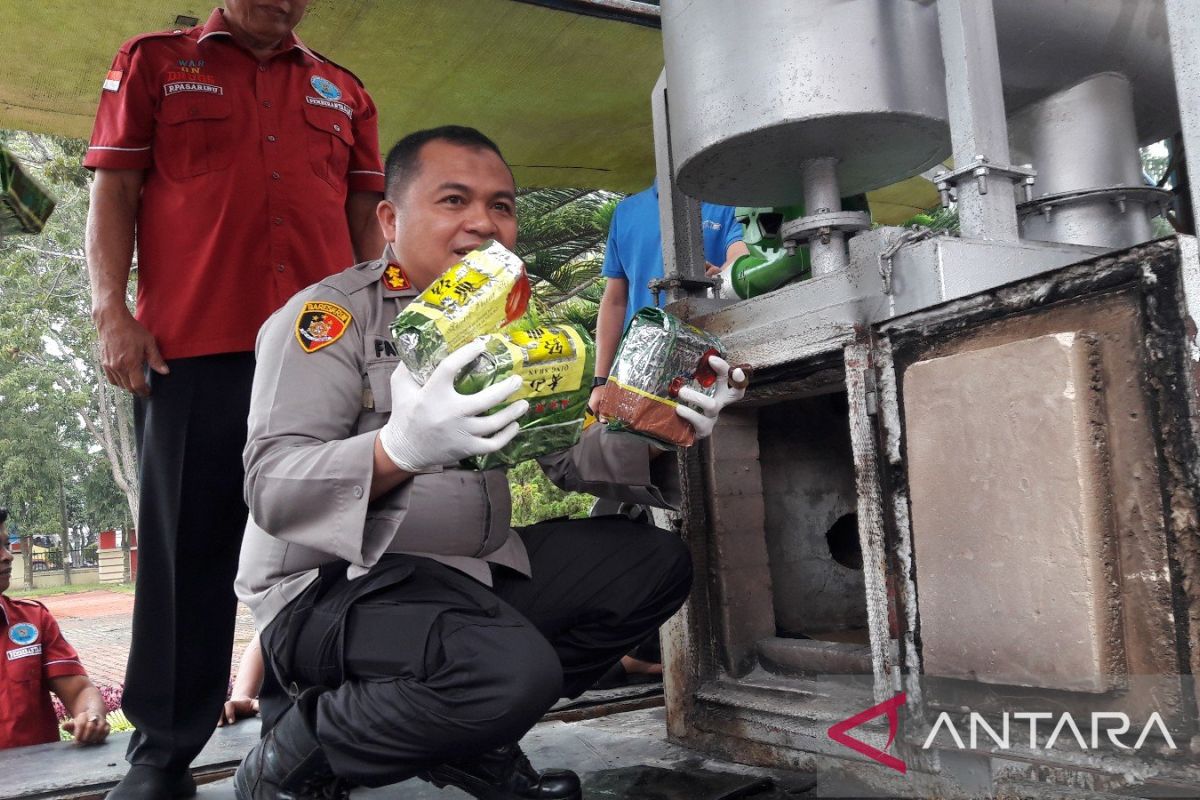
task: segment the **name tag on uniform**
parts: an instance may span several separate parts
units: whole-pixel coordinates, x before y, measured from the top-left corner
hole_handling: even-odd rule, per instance
[[[41,655],[42,651],[42,645],[39,643],[7,651],[7,660],[11,661],[27,657]]]

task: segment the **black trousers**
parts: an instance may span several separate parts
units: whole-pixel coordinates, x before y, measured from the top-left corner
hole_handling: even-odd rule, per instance
[[[242,536],[248,512],[244,502],[242,457],[254,364],[252,352],[171,360],[169,376],[149,373],[151,395],[134,404],[139,457],[140,510],[138,524],[138,565],[131,645],[122,706],[136,728],[127,751],[128,762],[182,770],[195,758],[211,735],[227,692],[236,608],[233,586]]]
[[[541,523],[521,531],[532,561],[532,579],[497,566],[492,589],[434,561],[414,556],[389,555],[366,576],[347,582],[344,562],[322,570],[322,579],[288,607],[263,633],[263,649],[281,684],[297,691],[313,685],[330,688],[317,705],[316,735],[336,774],[359,785],[380,786],[404,780],[431,766],[519,740],[560,696],[575,696],[676,611],[688,596],[692,575],[689,552],[676,535],[619,517]]]

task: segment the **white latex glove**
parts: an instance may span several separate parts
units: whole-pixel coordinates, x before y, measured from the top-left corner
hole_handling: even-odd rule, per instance
[[[720,412],[723,408],[742,399],[745,394],[746,375],[741,368],[734,369],[731,376],[729,363],[717,356],[711,356],[709,362],[715,373],[717,388],[712,398],[689,387],[679,389],[676,413],[691,424],[695,431],[697,440],[710,437]],[[743,388],[736,387],[730,383],[731,377],[734,383],[742,384]],[[699,411],[690,407],[684,403],[694,405]]]
[[[402,470],[415,473],[454,463],[465,458],[492,453],[506,446],[518,432],[518,419],[529,409],[528,401],[520,400],[493,415],[482,416],[490,409],[506,400],[522,386],[522,377],[514,375],[475,394],[462,395],[452,385],[459,373],[485,350],[483,342],[477,339],[453,352],[440,363],[422,387],[401,362],[391,376],[392,414],[378,435],[385,454]]]

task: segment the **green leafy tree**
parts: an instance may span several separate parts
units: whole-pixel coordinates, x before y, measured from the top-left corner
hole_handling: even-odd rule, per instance
[[[80,141],[19,132],[2,132],[0,142],[59,200],[46,229],[38,236],[9,236],[0,245],[0,330],[6,331],[0,351],[0,493],[19,513],[23,532],[93,531],[136,516],[137,506],[131,399],[108,384],[98,366],[95,331],[90,318],[90,295],[83,247],[90,175],[80,164],[86,145]]]
[[[623,196],[609,192],[585,189],[529,189],[518,192],[518,208],[520,231],[516,251],[526,263],[533,290],[533,307],[531,313],[541,322],[574,322],[593,332],[603,284],[600,274],[604,244],[615,206]]]

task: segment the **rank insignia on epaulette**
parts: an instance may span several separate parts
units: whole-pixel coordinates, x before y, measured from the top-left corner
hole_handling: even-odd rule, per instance
[[[297,319],[295,332],[297,340],[305,353],[312,353],[334,343],[344,334],[352,319],[350,312],[335,303],[321,301],[305,303]]]
[[[399,266],[395,264],[389,264],[384,270],[382,277],[382,282],[387,289],[394,291],[401,291],[411,288],[411,284]]]

